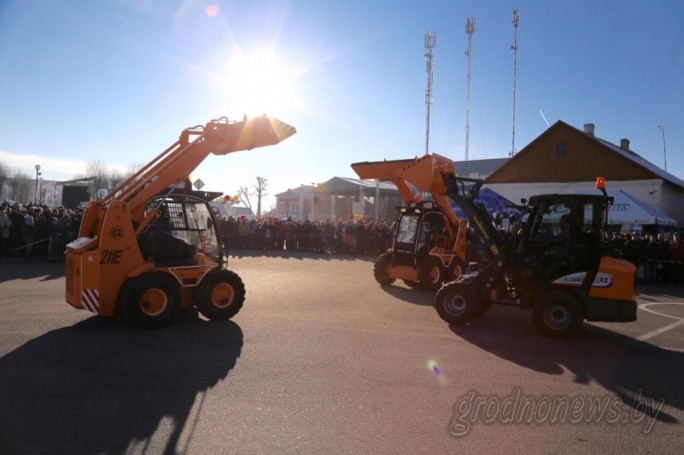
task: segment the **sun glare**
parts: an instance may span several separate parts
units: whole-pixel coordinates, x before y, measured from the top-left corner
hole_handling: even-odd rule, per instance
[[[241,55],[230,63],[225,81],[228,98],[229,109],[251,116],[267,113],[272,114],[290,111],[296,109],[295,83],[295,72],[273,53],[262,52],[248,55]]]

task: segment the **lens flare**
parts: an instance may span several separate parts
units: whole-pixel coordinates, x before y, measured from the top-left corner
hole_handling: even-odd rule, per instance
[[[436,360],[432,359],[428,360],[426,365],[429,371],[431,371],[436,376],[440,383],[441,384],[445,384],[446,380],[442,373],[442,372]]]
[[[205,12],[208,17],[215,17],[218,13],[219,9],[217,5],[215,4],[211,4],[206,7]]]

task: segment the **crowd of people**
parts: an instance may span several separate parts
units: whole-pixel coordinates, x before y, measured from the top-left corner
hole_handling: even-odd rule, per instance
[[[220,220],[221,228],[228,249],[251,249],[269,251],[306,251],[357,256],[377,256],[391,247],[394,226],[390,223],[365,220],[306,220],[302,221],[267,217],[247,218],[224,217]],[[5,201],[0,204],[0,259],[8,257],[23,257],[31,261],[34,257],[63,258],[66,243],[77,236],[81,213],[63,207],[51,208],[45,205],[12,203]],[[609,254],[623,258],[636,265],[638,282],[684,286],[684,241],[681,230],[672,234],[664,233],[655,234],[632,232],[606,234],[604,241],[605,251]]]
[[[228,248],[247,248],[267,250],[304,250],[353,255],[378,255],[391,247],[394,226],[386,222],[362,221],[295,221],[270,218],[238,219],[229,217],[223,219],[223,230]],[[684,241],[681,230],[673,233],[661,233],[619,232],[607,233],[604,243],[605,254],[620,257],[634,264],[637,269],[637,280],[644,283],[684,286]]]
[[[32,260],[37,257],[45,257],[54,258],[63,257],[63,252],[67,239],[76,237],[80,224],[80,214],[63,207],[51,208],[45,205],[30,203],[25,205],[15,202],[3,201],[0,205],[0,259],[11,257],[23,257],[27,260]]]
[[[657,233],[659,234],[632,232],[606,234],[605,243],[608,252],[628,260],[637,267],[637,279],[642,282],[653,284],[665,284],[679,286],[684,286],[684,241],[681,230],[673,233]]]
[[[253,248],[267,250],[281,250],[290,251],[303,250],[360,256],[367,255],[378,255],[391,246],[391,234],[393,227],[385,222],[343,220],[345,221],[320,220],[316,221],[308,220],[303,221],[267,217],[251,219],[227,217],[222,220],[222,228],[228,248]]]

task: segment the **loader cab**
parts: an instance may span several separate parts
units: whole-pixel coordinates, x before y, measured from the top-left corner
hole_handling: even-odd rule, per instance
[[[212,261],[220,264],[224,262],[222,239],[214,214],[206,198],[199,194],[191,194],[200,192],[187,192],[154,198],[147,207],[146,214],[156,206],[158,211],[158,217],[141,237],[139,244],[143,257],[153,260],[156,266],[189,266],[196,265],[199,258],[205,257]]]
[[[416,266],[424,260],[432,248],[443,242],[444,221],[441,211],[435,207],[432,201],[412,202],[406,207],[400,208],[400,216],[394,236],[394,264]]]
[[[588,287],[596,274],[600,260],[603,221],[605,217],[605,199],[598,195],[546,195],[532,197],[529,202],[529,212],[517,250],[513,252],[513,258],[522,274],[536,282],[549,282],[578,273],[582,281],[581,285]]]

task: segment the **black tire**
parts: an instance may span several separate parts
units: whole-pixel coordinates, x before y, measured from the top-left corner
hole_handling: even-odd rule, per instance
[[[440,317],[447,323],[459,325],[467,323],[477,315],[480,307],[480,301],[478,293],[471,285],[461,282],[450,282],[441,287],[437,293],[435,299],[435,307]]]
[[[461,275],[466,272],[466,265],[464,261],[459,257],[455,257],[452,261],[448,269],[448,271],[444,279],[446,282],[458,280]]]
[[[382,285],[390,285],[396,280],[390,276],[389,271],[393,264],[392,257],[392,253],[382,253],[378,258],[374,266],[374,276],[377,282]]]
[[[413,289],[418,288],[420,285],[421,284],[416,281],[408,280],[403,280],[404,283],[409,287]]]
[[[160,272],[148,272],[130,279],[123,285],[118,297],[117,308],[129,325],[147,329],[154,329],[167,326],[173,319],[180,305],[180,289],[177,280],[170,275]]]
[[[582,309],[577,301],[570,296],[560,293],[554,293],[542,299],[535,304],[533,311],[533,321],[538,331],[544,335],[551,338],[564,339],[570,338],[576,335],[582,327],[584,318]]]
[[[238,313],[242,307],[245,299],[245,287],[240,277],[235,273],[229,270],[222,269],[209,272],[195,289],[194,294],[195,305],[197,309],[202,315],[211,320],[228,320]]]
[[[441,260],[433,256],[428,256],[420,266],[419,274],[419,282],[422,289],[432,292],[437,291],[442,285],[446,272],[445,268]]]

